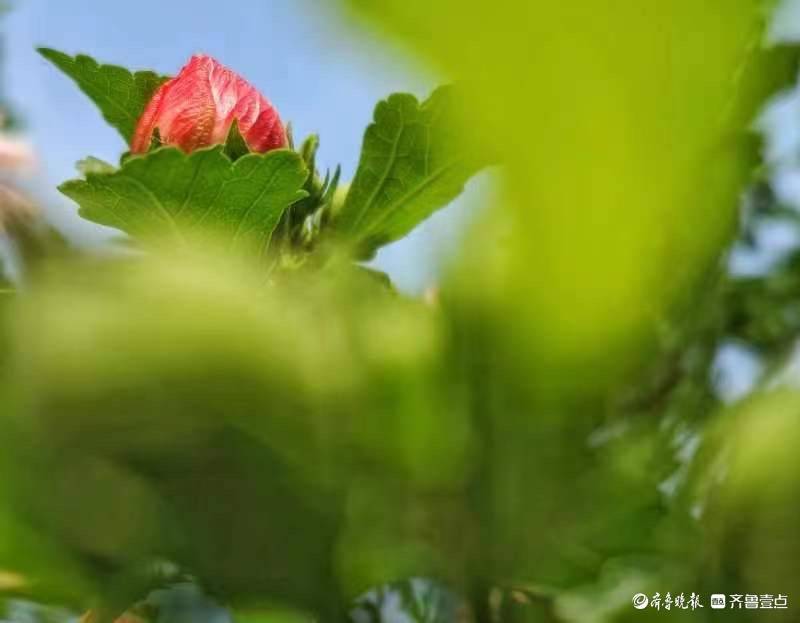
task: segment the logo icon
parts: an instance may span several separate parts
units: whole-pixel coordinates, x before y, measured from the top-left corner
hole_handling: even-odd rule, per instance
[[[645,594],[641,593],[638,593],[633,596],[632,602],[635,609],[644,609],[648,606],[649,602],[649,598]]]
[[[726,594],[712,594],[710,597],[710,605],[712,609],[724,609],[726,606]]]

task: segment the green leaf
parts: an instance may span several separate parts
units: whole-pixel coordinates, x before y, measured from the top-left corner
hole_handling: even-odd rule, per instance
[[[110,173],[116,170],[114,166],[102,160],[92,156],[89,156],[76,163],[76,167],[79,173],[85,176],[89,174]]]
[[[234,119],[228,134],[225,145],[225,153],[232,161],[236,161],[239,158],[250,153],[250,148],[241,133],[238,126],[238,120]]]
[[[141,156],[128,158],[117,171],[109,173],[89,172],[85,180],[72,180],[63,184],[59,189],[80,205],[80,214],[88,220],[122,230],[137,239],[147,242],[166,239],[167,243],[180,243],[198,233],[209,231],[219,234],[232,247],[255,247],[265,252],[272,233],[282,214],[289,205],[306,196],[302,188],[308,173],[298,155],[288,150],[277,150],[264,154],[251,154],[241,157],[234,164],[224,153],[224,146],[217,146],[187,154],[175,148],[162,148]]]
[[[315,164],[316,158],[316,154],[319,148],[320,141],[318,134],[310,134],[303,142],[299,150],[299,152],[310,169]]]
[[[124,68],[112,65],[101,65],[89,56],[79,55],[73,57],[53,49],[39,48],[39,53],[51,62],[73,80],[79,87],[98,107],[109,124],[116,128],[127,142],[131,140],[137,123],[146,106],[155,91],[168,77],[159,75],[151,71],[144,71],[133,73]]]
[[[238,611],[233,614],[233,619],[234,623],[310,623],[316,619],[300,611],[292,610],[284,608],[272,607],[263,609],[259,611]]]
[[[377,105],[373,122],[366,130],[359,167],[337,222],[337,230],[355,243],[360,253],[369,255],[379,247],[402,237],[435,211],[445,206],[461,192],[465,183],[480,167],[477,158],[461,148],[452,118],[453,91],[451,87],[440,87],[421,105],[414,96],[407,94],[394,94]]]

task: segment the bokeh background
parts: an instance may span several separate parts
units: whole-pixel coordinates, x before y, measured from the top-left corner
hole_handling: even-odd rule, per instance
[[[725,612],[736,622],[795,621],[800,573],[798,341],[800,337],[800,93],[797,86],[800,3],[728,0],[533,2],[529,0],[346,0],[330,2],[143,2],[132,5],[28,0],[5,17],[6,90],[42,165],[26,186],[76,246],[11,234],[28,272],[0,298],[0,433],[8,442],[0,460],[0,590],[10,620],[139,618],[164,623],[188,616],[245,623],[298,620],[614,623],[647,620],[711,621],[710,593],[788,596],[787,610]],[[376,101],[397,90],[424,96],[439,82],[457,82],[459,98],[453,118],[462,153],[500,164],[469,182],[466,194],[375,260],[400,287],[400,295],[354,278],[351,262],[264,290],[262,276],[210,245],[184,254],[147,253],[116,261],[79,247],[103,248],[109,234],[79,221],[72,205],[52,191],[87,153],[114,162],[124,147],[81,93],[33,52],[39,43],[126,66],[172,73],[196,50],[215,55],[263,89],[300,136],[320,132],[322,166],[342,164],[345,180],[356,170],[362,136]],[[631,597],[665,595],[702,595],[704,609],[636,610]],[[439,293],[417,294],[434,282]]]

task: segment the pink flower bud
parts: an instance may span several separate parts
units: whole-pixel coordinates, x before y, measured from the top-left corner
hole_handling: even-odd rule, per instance
[[[176,77],[163,84],[154,94],[139,121],[132,140],[131,151],[136,154],[148,152],[156,128],[163,143],[177,146],[188,152],[207,146],[224,143],[235,119],[242,136],[252,151],[261,153],[287,146],[286,132],[277,112],[266,98],[245,80],[207,55],[195,55]]]

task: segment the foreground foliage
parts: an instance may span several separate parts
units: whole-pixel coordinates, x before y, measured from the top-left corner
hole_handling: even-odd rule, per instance
[[[631,606],[633,594],[700,594],[706,607],[669,612],[679,620],[710,620],[710,593],[790,594],[800,575],[796,488],[800,473],[796,390],[776,377],[746,400],[727,407],[712,374],[721,348],[732,340],[758,349],[778,370],[799,330],[797,257],[786,258],[766,274],[745,278],[727,271],[720,259],[733,243],[738,197],[749,182],[757,153],[747,131],[761,101],[794,75],[794,53],[751,46],[763,13],[755,1],[721,4],[680,0],[644,13],[639,3],[523,6],[522,2],[357,2],[352,4],[459,79],[423,100],[396,93],[377,105],[350,188],[338,187],[340,174],[316,171],[317,138],[264,154],[251,153],[234,125],[225,144],[188,153],[160,145],[114,164],[85,159],[80,177],[60,187],[86,218],[128,234],[126,251],[101,257],[72,248],[42,224],[23,219],[6,225],[26,263],[24,287],[0,300],[3,364],[0,490],[0,587],[16,617],[64,619],[64,612],[30,604],[60,604],[93,620],[229,618],[253,623],[284,620],[423,621],[628,621],[667,615]],[[433,303],[401,295],[363,261],[453,200],[474,172],[502,160],[503,187],[469,232]],[[46,50],[42,52],[81,87],[126,140],[160,78]],[[762,181],[741,226],[743,242],[780,209]],[[731,620],[756,621],[760,612],[726,611]],[[789,621],[793,611],[774,611],[770,618]]]

